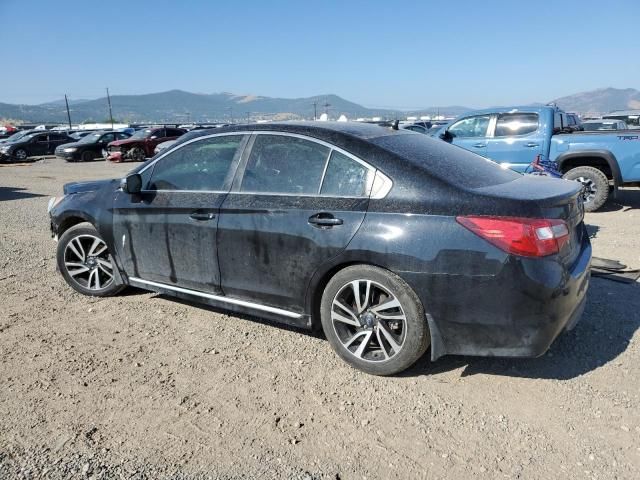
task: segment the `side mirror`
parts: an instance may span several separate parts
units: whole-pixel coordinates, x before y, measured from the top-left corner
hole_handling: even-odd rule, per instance
[[[156,139],[159,137],[155,135],[154,135],[150,137],[148,137],[152,140]]]
[[[136,194],[141,192],[142,188],[142,179],[141,174],[135,173],[129,175],[121,181],[121,185],[122,189],[127,193],[132,194]]]
[[[453,139],[456,136],[448,130],[446,130],[439,135],[441,139],[445,141],[450,143]]]

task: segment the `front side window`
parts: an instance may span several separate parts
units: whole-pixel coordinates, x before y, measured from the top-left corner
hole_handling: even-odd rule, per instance
[[[525,135],[537,131],[538,127],[538,113],[527,113],[518,112],[514,113],[503,113],[498,115],[494,137],[510,136]]]
[[[280,135],[260,134],[256,138],[248,160],[240,190],[245,192],[291,194],[318,194],[324,169],[330,149],[323,145],[300,138]]]
[[[455,137],[467,138],[472,137],[486,137],[489,124],[490,116],[488,115],[478,116],[465,118],[453,124],[448,130]]]
[[[115,137],[115,134],[113,133],[109,133],[104,135],[100,138],[100,141],[104,143],[108,143],[114,141]]]
[[[147,190],[196,191],[220,191],[224,189],[228,173],[242,141],[244,135],[233,135],[204,139],[187,144],[171,152],[155,164]]]
[[[320,195],[344,197],[355,197],[368,196],[368,190],[370,170],[363,165],[349,157],[339,152],[334,150],[331,155],[322,184]]]
[[[157,138],[162,138],[166,136],[166,134],[165,129],[156,129],[158,130],[154,130],[151,136]]]

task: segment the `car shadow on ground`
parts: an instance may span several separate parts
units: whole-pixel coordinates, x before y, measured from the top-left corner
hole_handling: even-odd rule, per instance
[[[612,195],[609,201],[594,214],[602,212],[628,211],[635,209],[640,209],[640,190],[636,189],[619,189],[615,197]]]
[[[27,192],[25,188],[13,187],[0,187],[0,201],[4,201],[17,200],[45,196],[45,195]]]
[[[443,357],[431,363],[429,351],[412,367],[398,377],[433,376],[462,368],[461,377],[480,374],[527,378],[565,380],[575,378],[592,371],[614,360],[626,350],[634,334],[640,327],[640,283],[626,284],[599,278],[592,278],[585,311],[581,319],[572,331],[561,334],[555,341],[548,352],[541,357],[529,359],[520,358],[474,357],[452,355]],[[155,294],[154,297],[164,299],[221,314],[230,315],[245,320],[260,323],[269,328],[277,328],[325,340],[323,332],[316,332],[244,314],[230,312],[224,309],[162,294]],[[136,289],[126,289],[133,295],[147,292]]]
[[[624,284],[604,279],[592,278],[585,311],[580,321],[572,331],[561,334],[555,341],[548,352],[541,357],[531,359],[446,356],[432,363],[427,354],[413,367],[404,373],[403,376],[433,375],[462,368],[461,377],[480,374],[543,379],[568,380],[590,372],[612,361],[626,350],[634,334],[640,327],[640,283]]]

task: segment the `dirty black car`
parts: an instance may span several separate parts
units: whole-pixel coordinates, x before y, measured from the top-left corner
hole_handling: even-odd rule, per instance
[[[392,375],[412,366],[430,347],[433,361],[446,354],[528,357],[542,355],[561,332],[574,326],[581,314],[588,289],[591,248],[585,229],[579,187],[575,182],[519,175],[472,153],[416,133],[363,124],[302,122],[229,127],[195,132],[121,179],[67,184],[63,196],[49,201],[52,232],[58,240],[57,265],[68,284],[83,295],[112,296],[128,285],[307,328],[322,329],[337,354],[352,366],[373,374]]]
[[[51,155],[59,145],[72,142],[75,140],[64,133],[42,131],[38,131],[31,134],[26,135],[14,141],[5,143],[0,146],[0,162],[24,161],[29,157]]]

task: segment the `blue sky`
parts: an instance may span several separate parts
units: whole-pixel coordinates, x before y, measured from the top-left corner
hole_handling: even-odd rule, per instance
[[[543,101],[600,87],[640,88],[640,0],[484,1],[461,0],[417,1],[240,1],[130,0],[80,1],[0,0],[0,42],[3,51],[0,72],[0,101],[11,103],[41,103],[69,95],[71,99],[103,97],[105,85],[115,94],[152,93],[176,88],[199,93],[226,92],[285,97],[299,97],[332,93],[371,107],[413,108],[459,104],[473,107]]]

